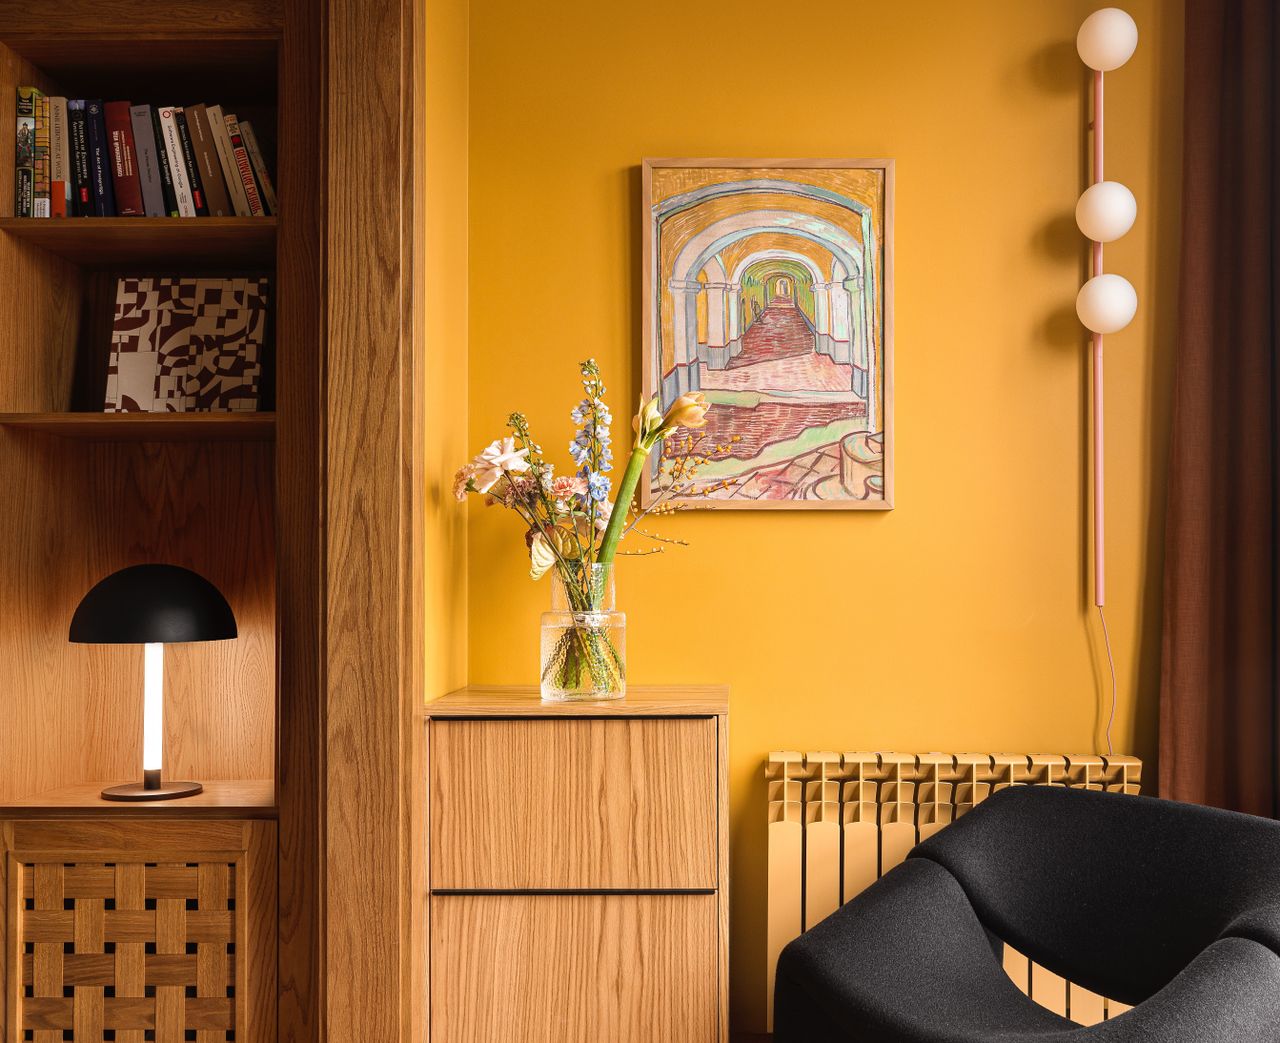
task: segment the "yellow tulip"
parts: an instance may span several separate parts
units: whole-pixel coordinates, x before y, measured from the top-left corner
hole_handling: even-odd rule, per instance
[[[679,427],[694,429],[703,428],[706,424],[706,414],[710,406],[701,392],[688,392],[681,395],[674,401],[663,419],[663,429],[669,430]]]
[[[655,395],[646,402],[642,402],[640,411],[633,420],[633,427],[637,432],[636,445],[650,449],[660,435],[664,420],[658,405],[658,399]]]

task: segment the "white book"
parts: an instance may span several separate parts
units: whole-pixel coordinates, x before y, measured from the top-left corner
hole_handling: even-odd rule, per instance
[[[272,214],[278,214],[278,206],[276,194],[254,132],[249,121],[240,121],[240,127],[242,136],[260,189]]]
[[[72,171],[67,99],[63,97],[49,97],[50,137],[50,164],[51,194],[53,190],[53,182],[61,182],[64,198],[62,212],[64,216],[70,216],[72,212],[73,176]]]
[[[189,177],[174,114],[182,109],[171,107],[162,107],[159,111],[163,143],[169,163],[180,218],[197,216]]]
[[[237,165],[223,112],[220,106],[210,104],[206,109],[206,114],[234,211],[237,216],[247,217],[252,215]]]

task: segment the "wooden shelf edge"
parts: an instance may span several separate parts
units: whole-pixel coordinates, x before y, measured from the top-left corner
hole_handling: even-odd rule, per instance
[[[274,265],[278,226],[276,217],[202,217],[198,218],[142,217],[30,218],[0,217],[0,233],[78,264],[122,266],[185,265],[216,266],[233,269],[271,269]]]
[[[703,685],[629,686],[625,699],[599,702],[542,702],[538,689],[532,686],[498,686],[472,685],[424,703],[423,716],[429,719],[492,717],[679,717],[683,716],[720,717],[728,714],[729,688],[722,685]]]
[[[104,413],[49,412],[45,413],[0,413],[0,427],[34,431],[59,437],[104,441],[182,441],[187,440],[270,441],[275,438],[276,413],[272,412],[242,413]]]
[[[99,793],[104,787],[132,780],[111,780],[106,782],[79,784],[36,794],[13,801],[0,803],[0,819],[32,818],[125,817],[197,818],[256,818],[273,819],[277,817],[274,780],[212,780],[203,782],[204,790],[195,796],[170,800],[132,803],[102,800]]]
[[[275,232],[278,226],[276,216],[249,217],[78,217],[54,218],[0,217],[0,230],[20,235],[53,235],[73,237],[78,234],[108,231],[114,232],[131,231],[151,233],[158,230],[176,235],[189,235],[196,229],[208,232],[222,232],[233,230]]]

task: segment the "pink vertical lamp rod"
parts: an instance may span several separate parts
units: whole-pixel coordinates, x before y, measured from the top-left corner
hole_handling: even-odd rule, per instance
[[[1094,490],[1094,581],[1095,603],[1100,609],[1105,604],[1105,561],[1103,411],[1103,334],[1092,333],[1093,359],[1093,412]],[[1094,71],[1093,87],[1093,179],[1096,184],[1104,180],[1104,164],[1103,71]],[[1092,245],[1091,278],[1103,273],[1103,244],[1095,241]]]

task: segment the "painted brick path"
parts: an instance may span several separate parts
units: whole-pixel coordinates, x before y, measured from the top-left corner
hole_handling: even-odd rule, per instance
[[[790,299],[775,297],[742,337],[742,351],[728,363],[728,369],[732,370],[764,362],[813,353],[816,348],[815,336],[802,314]]]

